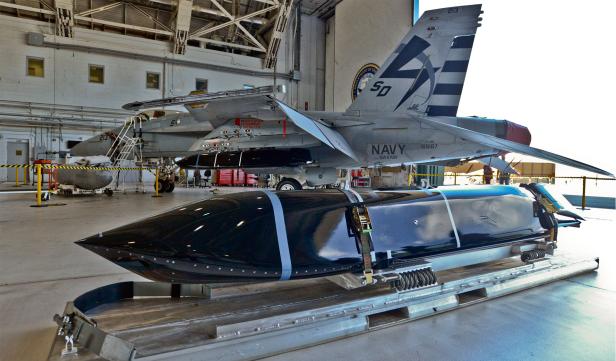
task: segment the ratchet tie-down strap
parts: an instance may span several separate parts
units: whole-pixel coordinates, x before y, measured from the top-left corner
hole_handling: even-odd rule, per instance
[[[359,243],[362,260],[364,277],[367,284],[373,284],[372,256],[371,252],[374,250],[371,236],[372,228],[371,222],[367,207],[363,204],[355,202],[363,202],[363,200],[357,192],[347,190],[343,191],[351,203],[351,229],[358,243]]]

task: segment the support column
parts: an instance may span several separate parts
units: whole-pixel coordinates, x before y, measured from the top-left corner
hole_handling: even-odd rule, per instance
[[[74,13],[73,4],[73,0],[55,0],[56,16],[56,35],[64,37],[73,38]]]
[[[277,60],[277,56],[280,43],[284,35],[293,5],[293,0],[280,0],[280,6],[274,25],[264,61],[264,68],[271,69],[275,67]],[[301,21],[298,17],[297,21]]]
[[[193,4],[193,0],[178,0],[174,41],[174,54],[185,54],[186,46],[188,38],[188,33],[190,29],[190,24]]]

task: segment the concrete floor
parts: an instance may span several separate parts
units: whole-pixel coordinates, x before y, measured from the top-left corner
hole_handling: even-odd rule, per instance
[[[267,360],[337,360],[341,359],[372,360],[616,360],[616,246],[613,241],[616,228],[616,211],[595,209],[582,212],[588,219],[580,229],[565,229],[560,234],[560,250],[601,256],[601,266],[598,271],[432,317],[270,358]],[[55,333],[53,314],[62,312],[66,302],[86,291],[106,284],[140,278],[73,244],[77,239],[161,212],[166,209],[207,196],[205,190],[178,190],[161,198],[153,198],[148,194],[119,194],[113,197],[55,198],[50,202],[62,202],[68,205],[37,209],[28,207],[33,203],[33,195],[0,195],[0,347],[0,360],[45,360]]]

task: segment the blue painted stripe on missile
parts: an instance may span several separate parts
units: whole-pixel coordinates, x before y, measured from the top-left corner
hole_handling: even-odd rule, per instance
[[[455,95],[461,95],[462,90],[463,88],[463,84],[455,84],[441,83],[436,85],[433,94]]]
[[[430,116],[456,116],[458,107],[456,106],[446,106],[430,105],[427,109],[427,115]]]
[[[439,190],[433,190],[442,195],[445,202],[446,207],[454,233],[456,239],[457,247],[457,248],[461,248],[461,244],[458,232],[456,226],[448,200],[444,192],[443,192]]]
[[[441,71],[444,72],[466,72],[468,67],[469,61],[467,60],[451,60],[445,62]]]
[[[283,209],[279,198],[276,193],[268,190],[262,190],[267,195],[271,202],[274,214],[275,225],[279,249],[281,264],[281,273],[280,280],[287,280],[290,278],[292,271],[292,266],[287,235]]]
[[[475,35],[465,35],[461,36],[458,36],[453,39],[453,42],[451,47],[452,49],[461,48],[472,48],[474,41]]]

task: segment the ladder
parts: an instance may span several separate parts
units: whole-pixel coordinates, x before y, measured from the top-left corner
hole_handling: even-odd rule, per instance
[[[111,146],[106,155],[110,159],[112,167],[127,167],[131,166],[131,160],[133,160],[135,166],[140,166],[143,164],[142,153],[142,146],[143,144],[141,135],[142,118],[139,116],[130,116],[125,122]],[[143,182],[141,172],[139,172],[138,181],[136,187],[136,192],[143,191]],[[114,181],[116,190],[119,190],[120,170],[114,172]]]

